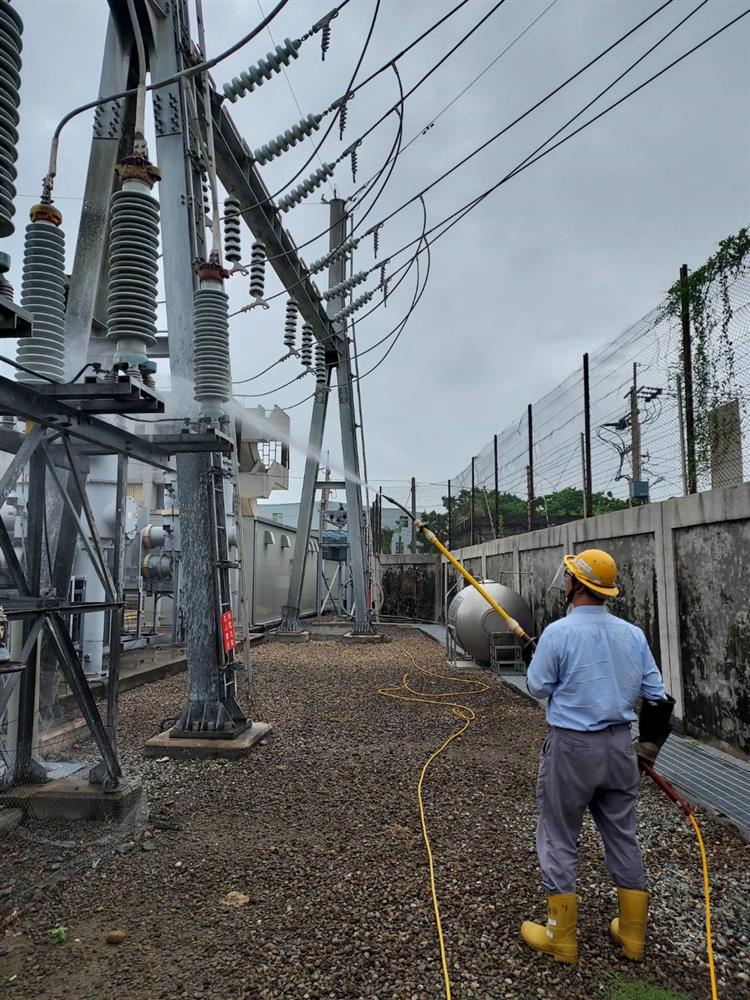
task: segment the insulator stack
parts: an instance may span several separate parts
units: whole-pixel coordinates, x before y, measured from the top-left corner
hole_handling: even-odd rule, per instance
[[[380,228],[378,225],[373,231],[373,255],[376,260],[378,255],[379,249],[379,238]]]
[[[284,132],[279,134],[266,144],[256,149],[253,155],[257,163],[264,165],[287,151],[299,142],[320,128],[320,123],[323,115],[317,114],[309,114]]]
[[[278,205],[279,209],[286,212],[300,202],[326,181],[333,173],[335,168],[335,164],[323,164],[323,165],[315,171],[305,180],[291,191],[278,200]]]
[[[238,77],[233,78],[231,82],[224,85],[223,90],[225,97],[233,103],[258,87],[275,74],[280,72],[283,67],[289,65],[292,59],[298,58],[298,51],[302,44],[302,39],[291,40],[287,38],[282,45],[277,45],[275,51],[267,53],[266,59],[261,59]]]
[[[199,288],[194,293],[194,348],[195,370],[194,397],[201,405],[204,417],[220,417],[224,412],[224,404],[230,397],[230,364],[229,341],[228,297],[224,290],[219,269],[206,264],[202,270]]]
[[[234,263],[240,263],[242,258],[241,249],[240,220],[240,203],[238,198],[229,197],[224,200],[224,255],[227,261]]]
[[[297,304],[295,300],[290,298],[287,302],[286,307],[284,342],[284,346],[289,350],[294,349],[296,340],[297,318]]]
[[[322,344],[318,342],[315,346],[315,371],[316,381],[323,384],[326,380],[326,371],[325,350]]]
[[[388,277],[386,274],[386,264],[385,262],[381,265],[380,272],[380,281],[379,286],[383,293],[383,304],[387,304],[388,290]]]
[[[0,107],[3,111],[0,115],[0,237],[10,236],[14,231],[13,216],[15,212],[14,200],[16,193],[15,187],[17,151],[20,96],[20,79],[23,22],[7,0],[0,0]]]
[[[360,271],[343,281],[324,291],[321,297],[327,301],[345,293],[365,281],[368,276],[368,272],[364,271]]]
[[[62,216],[52,205],[35,205],[31,211],[31,221],[26,228],[21,303],[33,316],[33,331],[31,336],[18,340],[17,361],[37,374],[33,375],[18,369],[16,379],[23,382],[63,381],[65,373],[65,340],[64,336],[66,285],[65,270],[65,237],[61,228]]]
[[[313,330],[312,325],[308,323],[304,323],[302,327],[301,336],[301,362],[307,367],[311,366],[313,354]]]
[[[348,99],[344,99],[340,106],[339,115],[339,134],[340,140],[343,139],[343,135],[347,125],[348,117]]]
[[[330,23],[329,21],[322,29],[321,38],[321,53],[322,61],[325,61],[325,57],[330,45],[332,31]]]
[[[310,274],[318,273],[334,261],[347,254],[358,246],[361,241],[361,237],[350,237],[333,251],[313,262],[308,269]]]
[[[333,322],[344,320],[368,303],[372,298],[374,294],[373,289],[358,297],[349,305],[337,313],[331,318]]]
[[[151,185],[147,180],[131,178],[124,181],[122,189],[113,194],[111,204],[109,287],[108,292],[108,338],[116,341],[115,367],[147,366],[147,349],[156,343],[156,318],[159,232],[159,203],[151,194]]]
[[[265,245],[261,240],[257,240],[252,244],[250,267],[250,294],[256,298],[263,298],[265,287],[265,274],[266,252]]]

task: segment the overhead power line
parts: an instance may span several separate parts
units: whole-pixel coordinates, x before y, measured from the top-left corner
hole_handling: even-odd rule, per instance
[[[381,226],[394,217],[419,198],[419,196],[425,194],[456,170],[513,128],[602,59],[666,8],[672,4],[675,0],[664,0],[663,3],[580,68],[515,119],[435,180],[400,205],[375,225]],[[301,250],[328,233],[330,229],[326,229],[300,245],[296,249]]]
[[[694,53],[745,17],[750,13],[749,8],[737,16],[617,100],[553,145],[536,155],[531,154],[500,180],[474,199],[442,220],[428,231],[428,236],[444,225],[441,231],[429,241],[430,246],[443,236],[492,193],[508,181],[574,137]],[[542,149],[561,130],[559,130],[537,149]],[[411,244],[407,244],[401,251],[414,243],[421,243],[424,238],[420,237]],[[702,2],[692,13],[696,12],[703,4]],[[418,249],[417,254],[425,251]],[[634,65],[641,61],[641,56]]]
[[[465,86],[435,115],[430,118],[403,147],[401,153],[405,152],[415,141],[426,133],[451,108],[513,48],[558,2],[558,0],[553,0],[519,33]],[[352,200],[360,192],[356,192],[347,200]],[[367,185],[362,185],[363,190]]]

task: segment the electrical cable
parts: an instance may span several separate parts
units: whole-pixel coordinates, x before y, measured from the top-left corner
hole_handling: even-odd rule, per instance
[[[447,60],[507,1],[505,0],[497,0],[493,7],[444,55],[440,61],[436,63],[406,92],[405,99],[409,97],[440,68],[444,65]],[[395,105],[387,111],[359,137],[360,143],[375,130],[396,109]]]
[[[518,124],[572,82],[579,76],[610,52],[664,9],[675,0],[665,0],[662,4],[595,57],[506,126],[499,132],[451,168],[416,195],[396,208],[392,212],[377,223],[378,228],[399,213],[416,199],[420,194],[424,194],[489,145]],[[327,229],[296,247],[297,250],[303,249],[331,230]],[[466,40],[466,35],[462,41]]]
[[[558,0],[552,0],[549,4],[497,55],[492,59],[490,63],[486,66],[440,111],[427,122],[404,146],[400,153],[405,152],[417,139],[426,134],[445,113],[452,107],[512,48],[540,20],[557,4]],[[357,191],[346,200],[352,200],[358,195]]]
[[[435,71],[443,66],[448,58],[457,51],[486,20],[499,9],[506,0],[498,0],[494,7],[475,24],[446,54],[429,69],[417,83],[372,126],[351,145],[358,145],[380,124],[395,111],[397,111],[399,107],[403,107],[403,102],[417,90]],[[310,245],[320,238],[326,235],[330,232],[330,226],[296,248],[298,250]],[[378,73],[385,70],[404,54],[402,52],[391,60],[377,71]],[[452,11],[441,20],[445,20],[451,14],[455,12],[465,4],[461,3]],[[247,207],[244,211],[259,207],[263,203],[259,202],[254,205]],[[271,262],[281,256],[286,256],[286,254],[281,254],[274,257],[269,257],[267,261]],[[321,140],[318,149],[330,131],[330,125],[329,128]],[[289,183],[296,179],[302,171],[300,171]],[[275,196],[281,192],[277,192],[273,195],[269,196],[269,198],[277,197]],[[356,228],[362,223],[364,216],[358,224]],[[309,159],[305,165],[309,165],[310,161]],[[667,2],[673,2],[673,0],[667,0]],[[430,32],[426,32],[422,37]]]
[[[211,196],[212,211],[211,226],[212,242],[209,260],[215,259],[218,264],[223,263],[222,254],[222,239],[219,204],[218,182],[216,168],[215,142],[208,72],[203,74],[204,102],[204,112],[206,123],[207,166]],[[202,4],[202,0],[195,0],[200,49],[205,62],[206,48],[206,42]],[[200,128],[196,130],[203,142]]]
[[[498,188],[514,177],[543,158],[590,126],[707,44],[750,13],[750,8],[748,8],[647,79],[560,140],[531,159],[524,160],[496,183],[459,209],[447,216],[427,233],[428,235],[441,225],[453,219],[431,242],[441,237]],[[391,257],[405,250],[419,240],[414,240],[405,245]]]
[[[419,290],[419,260],[418,262],[419,250],[413,256],[410,262],[403,266],[400,270],[405,267],[404,273],[395,286],[393,290],[395,291],[408,275],[409,271],[415,263],[417,267],[417,286],[415,290],[415,298],[409,311],[406,317],[399,322],[393,330],[374,345],[366,350],[357,354],[355,349],[354,360],[367,353],[398,331],[396,339],[398,339],[405,323],[411,315],[423,292],[427,284],[423,285],[421,293]],[[273,394],[287,387],[297,381],[305,375],[308,371],[303,372],[281,385],[273,389],[258,393],[252,394],[243,394],[243,398],[258,398],[264,396]],[[426,205],[422,199],[423,213],[423,237],[425,232],[427,220]],[[276,361],[265,370],[268,371],[280,362]],[[427,277],[429,276],[430,262],[428,255]],[[364,318],[377,308],[377,305],[361,318]],[[259,376],[253,376],[252,378],[242,381],[250,381]],[[279,360],[284,361],[286,356]],[[242,384],[238,382],[233,384]]]
[[[127,7],[136,46],[138,69],[138,80],[134,126],[134,153],[138,147],[145,149],[146,144],[144,131],[145,127],[145,86],[147,67],[145,49],[141,28],[135,6],[134,0],[127,0]]]
[[[471,201],[447,216],[428,231],[428,236],[441,227],[445,227],[428,242],[432,245],[444,235],[499,187],[541,159],[595,122],[709,42],[750,13],[749,8],[674,60],[575,130],[547,149],[543,148],[559,133],[559,129],[540,146],[538,155],[530,154],[511,171],[489,188]],[[409,242],[389,256],[392,258],[417,243],[421,243],[422,236]],[[698,10],[704,4],[700,3],[680,24]],[[637,65],[645,56],[641,56],[633,65]],[[672,33],[670,30],[658,44]],[[622,78],[629,70],[626,70],[618,79]],[[582,111],[591,106],[589,102]],[[420,192],[416,197],[421,197],[424,192]],[[570,121],[578,117],[576,114]]]
[[[665,0],[658,8],[622,35],[560,84],[507,125],[481,144],[412,197],[381,220],[380,225],[383,225],[419,197],[427,193],[457,170],[464,165],[526,118],[599,61],[674,1],[675,0]]]
[[[289,0],[279,0],[267,17],[254,28],[226,50],[211,59],[184,69],[161,81],[149,85],[145,88],[146,92],[159,89],[186,78],[206,72],[241,48],[262,32],[267,25],[271,23],[280,11],[285,7]],[[139,88],[131,88],[124,91],[94,100],[73,109],[62,118],[55,129],[51,143],[48,173],[44,180],[44,190],[51,193],[57,165],[57,157],[61,132],[67,123],[79,114],[110,102],[137,95]],[[350,0],[344,0],[336,10],[342,9]]]
[[[433,692],[415,689],[409,682],[409,673],[404,673],[400,685],[380,688],[378,692],[381,696],[395,700],[450,707],[452,716],[463,724],[447,737],[438,748],[429,755],[421,770],[417,786],[417,795],[422,835],[428,862],[432,903],[438,937],[445,994],[446,1000],[452,1000],[451,983],[436,884],[433,853],[428,831],[423,796],[424,781],[431,764],[449,747],[452,742],[465,733],[477,716],[471,707],[449,699],[480,694],[489,690],[489,685],[473,679],[442,674],[419,665],[410,650],[398,640],[394,640],[394,645],[400,647],[412,663],[415,670],[425,676],[457,684],[471,685],[474,690],[453,690]]]
[[[363,379],[374,372],[384,362],[395,346],[401,335],[408,321],[419,303],[426,288],[429,279],[431,264],[431,249],[429,240],[425,240],[427,256],[427,266],[423,285],[418,295],[413,302],[392,342],[384,354],[373,367],[359,377]]]

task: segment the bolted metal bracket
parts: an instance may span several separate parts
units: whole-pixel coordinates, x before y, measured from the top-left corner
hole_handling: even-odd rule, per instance
[[[173,84],[153,92],[153,100],[155,131],[157,136],[164,136],[178,134],[183,131],[181,107],[179,96],[179,84]]]

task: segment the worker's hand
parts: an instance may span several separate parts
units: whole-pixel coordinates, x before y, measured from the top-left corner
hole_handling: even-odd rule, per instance
[[[633,746],[638,758],[651,765],[655,764],[659,752],[659,748],[656,744],[652,743],[638,741],[634,741]]]

